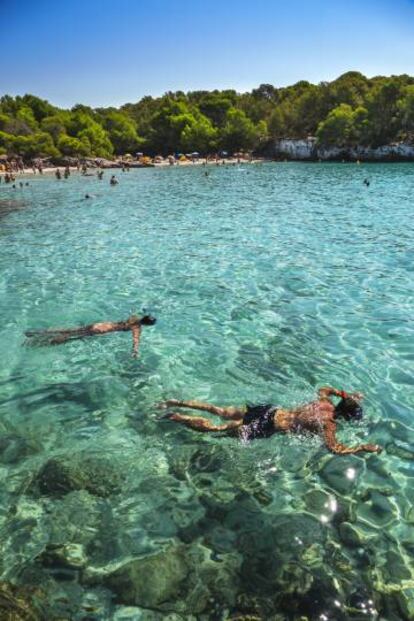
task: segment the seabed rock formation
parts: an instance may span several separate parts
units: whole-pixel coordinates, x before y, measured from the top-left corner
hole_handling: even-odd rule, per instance
[[[90,456],[76,461],[74,457],[70,460],[63,458],[53,458],[47,461],[36,476],[34,484],[42,494],[59,497],[71,491],[80,490],[85,490],[96,496],[106,497],[121,490],[122,476],[105,458]]]

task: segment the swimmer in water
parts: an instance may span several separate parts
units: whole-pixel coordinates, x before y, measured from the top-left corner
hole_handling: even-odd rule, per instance
[[[370,182],[367,178],[366,179],[365,178],[363,182],[368,188],[370,184]]]
[[[207,412],[228,420],[223,424],[216,425],[207,418],[186,415],[176,412],[169,413],[162,417],[176,422],[181,423],[195,430],[205,432],[225,432],[229,434],[238,436],[242,439],[249,440],[268,437],[276,433],[293,433],[308,432],[322,436],[326,446],[331,452],[343,455],[364,452],[381,452],[381,448],[374,444],[364,444],[352,447],[345,446],[338,441],[336,437],[337,421],[342,418],[347,421],[354,421],[362,419],[362,409],[360,405],[363,396],[358,393],[349,394],[344,391],[329,387],[323,387],[318,390],[318,398],[310,403],[291,409],[285,409],[270,404],[253,406],[249,405],[242,407],[218,407],[208,404],[195,401],[187,401],[169,400],[159,405],[163,409],[173,407],[188,408]],[[340,400],[336,405],[331,401],[332,397],[338,397]]]
[[[131,331],[133,343],[133,357],[137,357],[142,326],[150,326],[156,324],[156,319],[148,314],[141,317],[133,315],[124,321],[96,323],[76,328],[62,329],[32,330],[24,333],[30,340],[28,344],[40,346],[47,345],[56,345],[65,343],[69,341],[76,340],[88,337],[97,336],[119,331],[124,332]]]
[[[115,176],[116,175],[112,175],[110,180],[110,184],[113,185],[117,185],[119,183]]]

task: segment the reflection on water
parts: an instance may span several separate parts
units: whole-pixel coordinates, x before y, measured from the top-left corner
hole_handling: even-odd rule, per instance
[[[213,169],[207,178],[200,169],[130,171],[115,189],[93,178],[35,179],[24,189],[1,188],[0,202],[24,201],[25,209],[9,209],[0,225],[0,283],[2,314],[0,349],[0,515],[1,561],[0,608],[20,619],[139,620],[175,619],[373,620],[394,621],[414,618],[414,536],[413,364],[414,360],[412,274],[413,225],[411,199],[413,182],[410,165],[280,164]],[[155,405],[166,398],[195,398],[219,404],[271,402],[286,406],[309,400],[321,383],[365,392],[366,414],[362,423],[341,426],[340,438],[346,443],[377,442],[385,448],[381,455],[336,457],[328,454],[317,437],[277,437],[245,444],[231,438],[200,435],[161,419]],[[119,334],[42,349],[24,347],[25,330],[121,319],[144,308],[159,318],[156,328],[144,332],[138,361],[130,357],[130,335]],[[81,201],[86,191],[95,198]],[[369,175],[369,189],[361,182]]]

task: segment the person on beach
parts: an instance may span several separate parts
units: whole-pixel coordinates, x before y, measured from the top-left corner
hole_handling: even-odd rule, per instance
[[[34,330],[26,331],[25,334],[29,339],[29,344],[38,346],[63,344],[69,341],[95,336],[99,336],[114,332],[124,332],[131,331],[133,343],[133,357],[137,357],[142,326],[150,326],[156,324],[156,318],[149,315],[145,315],[141,317],[133,315],[124,321],[114,322],[104,322],[91,324],[75,328],[61,329]]]
[[[364,452],[381,452],[381,448],[374,444],[364,444],[352,447],[348,447],[340,443],[336,437],[337,420],[342,418],[349,422],[362,419],[362,410],[360,403],[363,397],[360,393],[349,394],[344,391],[329,387],[321,387],[318,392],[318,398],[314,401],[292,409],[285,409],[270,404],[262,405],[249,405],[242,407],[219,407],[196,401],[190,401],[168,400],[160,405],[161,410],[173,407],[188,408],[207,412],[228,420],[223,424],[216,425],[207,418],[187,415],[176,412],[168,413],[162,417],[185,425],[195,430],[205,432],[224,432],[232,435],[236,435],[245,440],[249,440],[268,437],[276,433],[297,433],[306,432],[314,434],[320,434],[323,438],[326,446],[331,452],[343,455]],[[331,401],[332,397],[337,397],[341,400],[336,405]]]

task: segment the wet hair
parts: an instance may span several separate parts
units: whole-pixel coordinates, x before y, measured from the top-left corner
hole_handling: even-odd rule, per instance
[[[360,420],[363,415],[363,410],[360,404],[354,399],[350,397],[345,397],[347,398],[342,398],[335,408],[335,417],[342,417],[349,421],[354,420]]]
[[[156,322],[156,318],[150,315],[144,315],[141,319],[140,321],[141,325],[154,325]]]
[[[137,325],[154,325],[156,322],[156,318],[150,315],[145,315],[141,317],[140,317],[136,315],[131,315],[126,322],[128,326]]]

